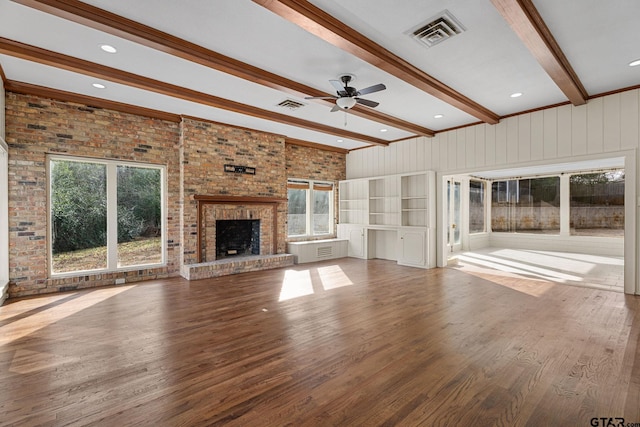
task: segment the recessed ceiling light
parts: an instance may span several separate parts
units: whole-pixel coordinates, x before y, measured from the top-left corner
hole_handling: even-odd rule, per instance
[[[105,89],[106,87],[106,86],[100,83],[94,83],[91,85],[95,88],[100,89]]]
[[[389,130],[382,128],[384,129],[380,129],[380,132],[386,132]]]
[[[442,114],[437,114],[433,116],[435,119],[439,119],[444,117],[444,115]]]
[[[633,61],[628,64],[629,66],[634,67],[640,65],[640,59],[638,59]]]
[[[338,144],[339,143],[342,143],[343,141],[343,139],[337,139]]]
[[[104,44],[100,46],[102,50],[108,53],[116,53],[117,51],[117,49],[116,48],[112,46],[107,44]]]
[[[513,93],[509,96],[512,98],[516,98],[519,97],[523,95],[521,92],[515,92],[517,93]]]

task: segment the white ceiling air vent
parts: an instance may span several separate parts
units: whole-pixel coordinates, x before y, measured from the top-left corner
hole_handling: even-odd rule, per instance
[[[419,42],[429,47],[432,47],[458,34],[462,33],[465,29],[455,17],[447,10],[445,10],[436,16],[430,19],[428,23],[421,25],[411,32],[412,37]]]
[[[291,110],[296,110],[306,105],[304,104],[299,102],[291,99],[285,99],[285,100],[277,104],[277,106],[290,109]]]

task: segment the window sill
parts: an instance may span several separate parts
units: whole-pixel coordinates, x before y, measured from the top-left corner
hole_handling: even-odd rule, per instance
[[[145,265],[129,266],[120,268],[113,270],[103,269],[68,272],[50,273],[49,277],[52,279],[61,279],[73,277],[84,276],[94,276],[104,274],[110,274],[125,273],[133,271],[166,268],[168,264],[147,264]]]

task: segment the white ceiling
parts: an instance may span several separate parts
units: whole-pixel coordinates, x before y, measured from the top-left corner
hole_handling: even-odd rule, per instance
[[[353,134],[344,136],[345,131],[389,141],[412,137],[416,133],[349,113],[330,112],[330,105],[272,88],[222,72],[9,0],[0,0],[0,37],[218,97],[331,127],[336,131],[312,130],[178,98],[60,68],[60,64],[44,65],[0,48],[0,65],[8,81],[32,84],[74,93],[281,134],[301,140],[350,149],[370,145]],[[313,4],[349,27],[352,34],[358,33],[499,116],[503,116],[564,102],[568,99],[512,29],[490,0],[312,0]],[[336,93],[328,81],[344,73],[356,74],[354,85],[357,89],[383,82],[388,89],[362,97],[380,102],[377,111],[435,131],[478,122],[478,118],[464,112],[330,43],[250,0],[93,0],[84,2],[328,94]],[[533,4],[551,32],[589,96],[640,85],[640,67],[629,67],[627,63],[640,58],[640,0],[533,0]],[[435,47],[425,48],[406,33],[447,9],[467,30]],[[276,106],[287,98],[306,104],[295,111]],[[99,48],[104,42],[118,48],[117,54],[106,54]],[[107,88],[99,90],[90,85],[99,79]],[[520,98],[509,97],[513,92],[523,92]]]

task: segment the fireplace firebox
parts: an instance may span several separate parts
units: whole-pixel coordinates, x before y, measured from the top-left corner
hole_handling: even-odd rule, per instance
[[[216,220],[216,259],[220,259],[235,256],[260,255],[260,220]]]

